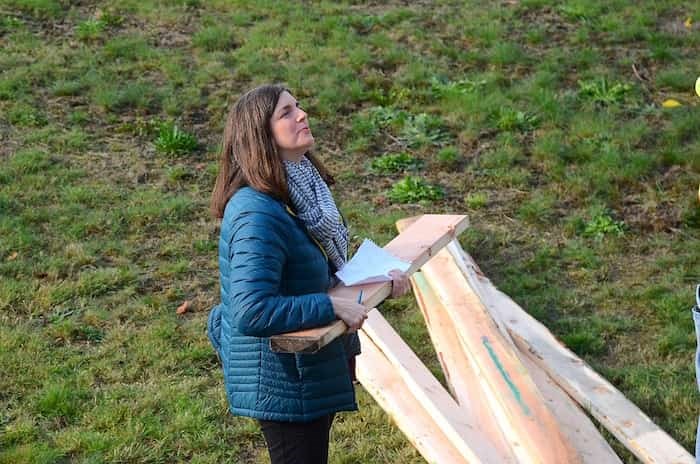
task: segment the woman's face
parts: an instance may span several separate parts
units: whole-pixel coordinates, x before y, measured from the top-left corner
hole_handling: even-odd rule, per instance
[[[288,92],[284,91],[280,96],[270,121],[271,130],[276,144],[282,158],[289,160],[296,161],[300,160],[302,155],[308,151],[314,144],[314,139],[308,125],[307,115],[299,106],[295,98]]]

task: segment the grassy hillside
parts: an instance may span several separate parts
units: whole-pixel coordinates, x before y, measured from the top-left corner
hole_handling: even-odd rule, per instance
[[[700,98],[691,90],[700,72],[700,7],[696,1],[550,0],[436,2],[305,2],[197,0],[125,0],[82,2],[51,0],[0,0],[0,463],[267,462],[264,441],[254,422],[227,414],[221,373],[204,331],[208,309],[218,301],[217,222],[208,216],[207,206],[217,169],[217,151],[228,106],[245,90],[264,82],[286,82],[309,114],[319,156],[338,178],[334,193],[352,226],[353,246],[368,236],[383,244],[393,236],[395,219],[424,212],[467,212],[473,225],[461,241],[490,278],[608,379],[689,450],[693,449],[698,405],[692,360],[696,344],[690,314],[694,284],[700,283]],[[333,430],[332,463],[420,463],[424,461],[359,386],[360,413],[340,415]],[[412,296],[385,303],[382,311],[438,376],[439,367]],[[179,316],[175,308],[190,300],[191,310]],[[662,107],[667,99],[678,100],[680,107]],[[635,460],[615,444],[627,462]]]

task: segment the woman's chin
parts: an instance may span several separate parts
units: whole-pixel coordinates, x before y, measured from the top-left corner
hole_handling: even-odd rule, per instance
[[[315,140],[312,134],[310,133],[306,133],[302,132],[300,140],[301,144],[306,144],[310,146],[314,145]]]
[[[300,144],[300,146],[304,148],[305,151],[307,151],[314,147],[315,141],[313,137],[314,136],[309,136],[309,137],[302,140]]]

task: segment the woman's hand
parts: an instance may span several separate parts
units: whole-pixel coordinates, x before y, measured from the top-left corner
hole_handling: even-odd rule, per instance
[[[392,289],[391,298],[397,298],[407,293],[410,287],[409,279],[407,274],[397,269],[395,269],[391,271],[390,270],[389,275],[392,279]]]
[[[351,299],[330,296],[331,301],[335,315],[340,319],[343,320],[348,327],[348,332],[352,333],[358,330],[363,324],[367,317],[368,309],[364,306]]]

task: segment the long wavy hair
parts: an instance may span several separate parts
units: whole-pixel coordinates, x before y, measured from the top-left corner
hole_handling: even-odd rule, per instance
[[[284,166],[272,133],[270,121],[281,94],[289,90],[281,84],[261,85],[247,92],[234,103],[229,112],[224,130],[218,173],[212,194],[210,206],[211,213],[214,217],[222,218],[227,203],[237,190],[246,185],[288,204],[290,203]],[[305,156],[311,161],[327,184],[332,185],[335,181],[322,164],[308,151]]]

